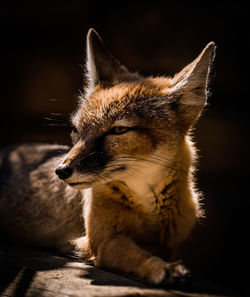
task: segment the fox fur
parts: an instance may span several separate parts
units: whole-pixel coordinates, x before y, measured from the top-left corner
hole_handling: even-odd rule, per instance
[[[214,58],[215,48],[214,42],[210,42],[196,59],[173,77],[144,77],[137,73],[132,73],[111,55],[94,29],[90,29],[87,38],[87,71],[86,76],[88,84],[80,98],[78,107],[72,116],[72,147],[46,144],[24,144],[3,149],[0,154],[0,229],[11,238],[23,243],[66,250],[67,246],[73,246],[76,254],[102,268],[117,271],[150,283],[171,285],[186,279],[189,270],[181,263],[167,261],[171,254],[187,237],[198,219],[203,213],[200,203],[200,195],[194,184],[196,152],[190,136],[190,130],[196,122],[206,104],[210,69]],[[160,258],[156,251],[158,247],[164,250],[164,255]]]

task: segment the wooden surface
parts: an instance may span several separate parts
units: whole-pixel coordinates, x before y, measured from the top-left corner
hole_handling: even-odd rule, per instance
[[[131,279],[90,266],[80,261],[60,256],[51,252],[19,247],[7,244],[0,244],[0,296],[20,296],[35,297],[44,296],[48,297],[73,296],[89,297],[128,296],[164,296],[168,297],[185,296],[207,296],[211,297],[220,296],[240,296],[207,282],[194,281],[189,289],[185,291],[171,290],[160,288],[151,287]]]

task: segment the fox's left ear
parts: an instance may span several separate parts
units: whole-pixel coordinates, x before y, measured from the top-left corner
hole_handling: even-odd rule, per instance
[[[210,42],[204,49],[201,53],[192,63],[187,66],[180,72],[174,76],[171,82],[171,86],[169,94],[173,99],[179,115],[183,120],[188,128],[194,124],[199,116],[202,110],[206,103],[208,91],[209,76],[211,68],[215,55],[215,46],[214,42]]]
[[[87,38],[87,74],[88,86],[91,91],[97,84],[101,83],[105,84],[112,82],[120,75],[125,75],[130,72],[122,65],[120,63],[107,49],[98,33],[92,28],[88,31]]]

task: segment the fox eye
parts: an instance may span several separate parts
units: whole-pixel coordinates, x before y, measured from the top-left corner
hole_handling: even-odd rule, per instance
[[[132,128],[130,127],[120,126],[116,126],[112,128],[109,132],[109,134],[117,134],[115,135],[123,134],[131,130]]]
[[[78,131],[76,127],[73,127],[72,129],[72,133],[78,134]]]

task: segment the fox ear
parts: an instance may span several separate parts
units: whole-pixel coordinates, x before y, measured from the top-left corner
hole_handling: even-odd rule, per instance
[[[174,98],[175,106],[177,102],[177,109],[179,113],[185,120],[187,125],[190,126],[194,124],[199,116],[202,110],[206,103],[208,91],[208,87],[209,77],[211,66],[215,56],[215,46],[214,42],[210,42],[204,49],[201,53],[192,63],[188,65],[180,72],[173,77],[172,82],[172,86],[170,90],[170,94]]]
[[[88,32],[87,37],[87,76],[89,88],[92,89],[99,83],[108,83],[113,82],[117,75],[127,72],[126,68],[120,64],[120,62],[115,58],[112,55],[106,48],[100,36],[95,30],[91,28]]]

